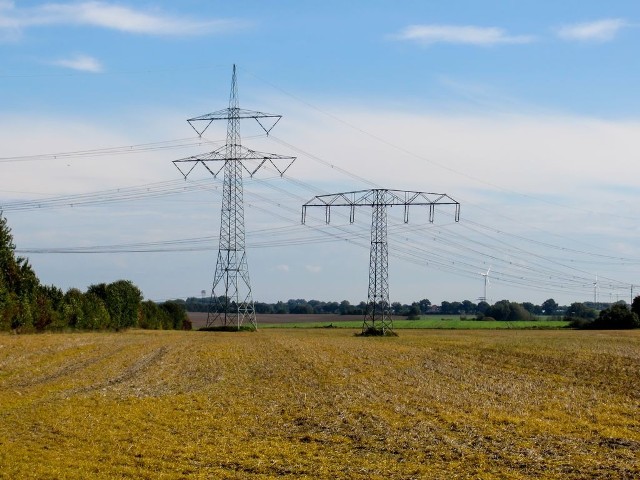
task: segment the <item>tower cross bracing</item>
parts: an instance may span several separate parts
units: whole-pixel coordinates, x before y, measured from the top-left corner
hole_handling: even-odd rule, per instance
[[[250,280],[246,250],[243,193],[243,171],[252,176],[266,165],[273,168],[282,176],[295,160],[295,157],[260,152],[246,148],[241,144],[240,121],[244,119],[254,119],[267,135],[282,116],[239,108],[236,69],[234,64],[228,108],[186,120],[200,137],[215,120],[227,120],[226,144],[211,152],[172,161],[186,179],[198,164],[202,165],[215,177],[223,172],[223,183],[219,242],[219,246],[206,327],[218,326],[241,327],[246,321],[253,329],[257,329],[257,324]],[[248,169],[247,161],[257,161],[257,166]],[[222,164],[218,167],[213,167],[215,161]]]
[[[460,204],[446,194],[382,189],[373,189],[316,196],[302,206],[302,224],[306,222],[306,211],[308,207],[325,207],[325,222],[329,225],[331,218],[331,210],[335,207],[349,207],[349,219],[351,224],[355,221],[355,207],[372,207],[368,300],[362,328],[363,333],[384,335],[393,332],[393,321],[390,311],[388,276],[387,208],[391,206],[403,206],[404,222],[409,223],[409,206],[429,206],[429,221],[433,223],[435,212],[435,207],[441,205],[453,205],[455,209],[455,221],[459,222],[460,210]]]

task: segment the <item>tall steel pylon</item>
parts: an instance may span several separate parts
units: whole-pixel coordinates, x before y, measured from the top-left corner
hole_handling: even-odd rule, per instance
[[[295,157],[259,152],[241,146],[240,119],[255,119],[267,136],[282,116],[278,115],[241,109],[239,107],[236,74],[236,66],[233,65],[232,81],[228,108],[186,120],[201,137],[214,120],[227,120],[226,144],[215,151],[172,161],[186,179],[198,163],[202,164],[215,178],[222,170],[223,182],[219,247],[211,294],[211,299],[207,320],[207,327],[216,326],[237,326],[238,330],[247,320],[253,329],[257,329],[257,325],[251,287],[246,253],[243,193],[243,170],[252,176],[263,166],[271,166],[282,176],[295,160]],[[209,167],[208,162],[223,162],[218,169]],[[249,168],[246,163],[250,161],[258,162],[256,166]],[[198,129],[199,122],[204,122],[204,128]],[[279,164],[278,160],[284,160],[284,169]],[[191,164],[189,168],[181,168],[182,164]]]
[[[346,206],[350,207],[350,223],[354,222],[356,206],[367,206],[372,208],[371,235],[368,298],[362,329],[364,334],[380,334],[385,335],[393,331],[393,321],[390,312],[388,277],[387,206],[404,206],[404,222],[409,223],[409,206],[429,206],[429,221],[433,223],[436,205],[455,205],[455,222],[459,221],[460,209],[460,204],[446,194],[382,189],[366,190],[316,196],[302,206],[302,224],[306,222],[306,208],[319,206],[325,208],[325,223],[330,224],[331,207]]]

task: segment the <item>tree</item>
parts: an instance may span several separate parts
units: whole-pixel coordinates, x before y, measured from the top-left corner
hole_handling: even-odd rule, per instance
[[[447,301],[442,301],[441,304],[440,309],[440,313],[443,314],[450,314],[452,309],[451,307],[451,303]]]
[[[546,315],[552,315],[556,312],[558,308],[558,304],[556,303],[554,299],[548,299],[543,302],[541,306],[542,312]]]
[[[353,315],[361,313],[363,310],[363,308],[366,309],[366,303],[360,301],[360,306],[351,305],[348,300],[343,300],[339,305],[339,313],[342,315]]]
[[[285,314],[289,313],[288,307],[287,304],[283,303],[282,301],[278,301],[275,306],[275,313],[278,314]]]
[[[15,257],[15,246],[11,232],[6,219],[0,211],[0,329],[6,330],[11,329],[25,331],[33,328],[34,314],[37,310],[39,281],[35,273],[29,264],[27,259],[19,256]],[[42,298],[41,303],[46,301]],[[43,318],[44,323],[48,321]]]
[[[429,309],[431,305],[431,302],[427,299],[423,299],[418,302],[417,301],[420,311],[420,313],[425,314],[429,312]]]
[[[569,327],[576,328],[584,328],[595,320],[598,314],[596,310],[587,306],[583,303],[575,302],[570,305],[565,313],[564,320],[571,322]]]
[[[476,309],[478,314],[484,315],[489,308],[490,308],[490,304],[487,302],[483,300],[484,301],[481,301],[477,304]]]
[[[110,321],[109,327],[118,330],[133,327],[137,325],[139,308],[142,301],[142,296],[141,292],[131,281],[125,280],[120,280],[107,285],[103,283],[89,286],[87,293],[93,294],[102,299],[109,313]]]
[[[470,314],[475,314],[477,310],[477,305],[472,302],[468,300],[464,300],[462,303],[462,308],[465,314],[472,315]]]
[[[410,320],[419,320],[420,318],[420,313],[421,313],[419,304],[414,302],[409,308],[407,312],[407,319]]]
[[[633,299],[631,307],[631,311],[636,314],[640,317],[640,296],[637,296]]]
[[[141,303],[138,322],[138,326],[143,329],[168,329],[171,321],[167,312],[161,309],[157,303],[151,300],[148,300]]]
[[[486,310],[484,316],[493,318],[500,321],[513,321],[532,320],[533,316],[520,304],[506,300],[501,300]]]
[[[640,320],[637,314],[628,309],[626,305],[617,303],[606,309],[601,311],[597,319],[594,320],[587,328],[602,329],[629,329],[640,328]]]
[[[565,320],[571,320],[575,318],[595,319],[597,316],[597,311],[589,307],[583,303],[577,302],[573,302],[568,308],[565,314]]]
[[[160,305],[160,310],[165,311],[169,319],[169,324],[168,328],[179,330],[191,330],[191,322],[186,313],[184,305],[175,301],[166,301]]]
[[[289,312],[292,314],[304,315],[307,314],[312,314],[314,313],[313,308],[312,306],[305,302],[303,303],[299,303],[289,307]]]
[[[103,329],[109,328],[111,324],[111,318],[104,301],[92,293],[87,292],[81,296],[82,314],[82,321],[78,323],[77,328],[88,330]]]
[[[398,302],[392,302],[390,305],[390,311],[392,315],[402,315],[404,310],[402,303]]]
[[[273,305],[267,303],[259,302],[255,302],[254,305],[255,313],[260,314],[270,314],[274,313],[275,310]],[[190,311],[192,310],[187,310]]]

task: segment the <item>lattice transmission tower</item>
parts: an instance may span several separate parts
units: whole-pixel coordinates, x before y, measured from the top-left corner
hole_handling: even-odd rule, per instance
[[[388,276],[387,208],[391,206],[404,206],[404,222],[409,223],[409,206],[429,206],[429,221],[433,223],[435,212],[435,207],[439,205],[455,205],[455,221],[459,222],[460,204],[446,194],[382,189],[367,190],[347,192],[317,196],[303,205],[302,210],[302,224],[306,222],[306,208],[311,207],[325,207],[325,222],[329,225],[332,207],[350,207],[349,221],[353,224],[355,217],[355,207],[372,207],[371,236],[368,299],[362,328],[362,332],[366,334],[383,335],[393,332],[393,321],[390,311]]]
[[[206,327],[217,326],[230,326],[240,328],[246,321],[253,329],[257,329],[257,325],[250,281],[246,251],[243,194],[243,171],[251,177],[264,166],[271,166],[282,176],[295,160],[295,157],[260,152],[249,149],[241,145],[240,121],[246,119],[255,119],[267,136],[282,116],[239,108],[236,74],[236,68],[234,64],[228,108],[186,120],[200,137],[215,120],[227,120],[226,144],[214,151],[172,161],[186,179],[197,165],[202,164],[215,178],[223,171],[223,183],[219,246]],[[220,166],[212,168],[213,162],[220,162]],[[255,162],[250,168],[250,162]]]

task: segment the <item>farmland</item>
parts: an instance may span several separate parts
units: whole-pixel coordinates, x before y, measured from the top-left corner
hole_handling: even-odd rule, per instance
[[[357,338],[349,329],[263,329],[255,333],[220,333],[132,330],[127,332],[24,335],[0,334],[0,478],[362,478],[559,478],[638,478],[640,441],[640,332],[606,332],[554,330],[403,330],[398,338]]]
[[[546,317],[533,321],[479,321],[472,319],[461,319],[459,315],[436,315],[432,316],[423,316],[418,320],[408,320],[402,316],[393,317],[395,329],[414,329],[418,328],[439,329],[537,329],[562,328],[568,326],[570,322]],[[259,329],[260,328],[321,328],[330,326],[336,328],[361,328],[363,323],[363,315],[317,314],[302,315],[298,314],[256,314]],[[207,314],[199,312],[189,312],[188,315],[195,329],[206,326]]]

